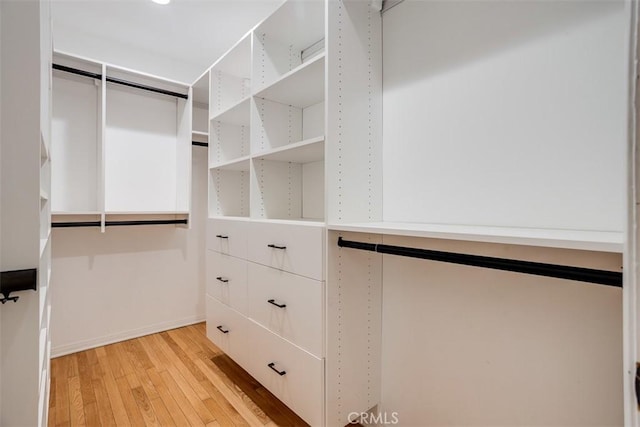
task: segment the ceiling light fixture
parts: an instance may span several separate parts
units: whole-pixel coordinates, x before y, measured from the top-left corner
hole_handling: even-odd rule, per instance
[[[158,4],[165,5],[169,3],[170,3],[171,0],[152,0],[153,2]]]

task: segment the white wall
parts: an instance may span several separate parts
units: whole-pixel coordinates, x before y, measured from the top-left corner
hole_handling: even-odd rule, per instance
[[[383,218],[387,221],[462,224],[584,230],[622,231],[625,223],[626,189],[626,149],[629,35],[630,16],[628,3],[621,1],[530,2],[490,1],[466,2],[428,2],[408,0],[383,15],[384,189]]]
[[[111,227],[103,234],[96,228],[54,229],[52,244],[52,289],[53,294],[52,329],[52,355],[56,356],[107,343],[204,320],[205,260],[205,237],[207,197],[207,148],[193,147],[192,230],[169,226]]]

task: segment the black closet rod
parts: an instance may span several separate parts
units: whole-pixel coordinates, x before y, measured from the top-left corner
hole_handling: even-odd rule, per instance
[[[195,146],[208,147],[208,143],[204,142],[194,141],[192,141],[192,145]]]
[[[184,99],[188,99],[188,95],[146,85],[136,83],[125,80],[107,76],[105,81],[112,83],[117,84],[153,92],[176,97]],[[58,70],[70,73],[101,80],[103,75],[96,73],[89,72],[82,70],[57,64],[52,64],[52,68]]]
[[[122,221],[106,221],[104,226],[126,226],[149,225],[161,225],[182,224],[186,224],[188,223],[187,219],[178,219],[174,220],[144,220]],[[54,228],[64,228],[87,227],[97,227],[101,226],[101,221],[79,221],[77,222],[55,222],[50,225]]]
[[[111,77],[107,76],[105,81],[126,86],[140,89],[157,93],[176,97],[184,99],[188,99],[188,95],[166,90],[153,87],[136,83],[121,79]]]
[[[65,72],[79,75],[95,79],[100,80],[102,79],[102,75],[98,73],[94,73],[79,69],[53,63],[52,66],[53,69]]]
[[[340,236],[337,243],[341,247],[357,249],[387,254],[472,266],[550,277],[579,281],[617,287],[622,287],[622,273],[618,272],[552,264],[482,256],[413,248],[381,244],[375,244],[345,240]]]

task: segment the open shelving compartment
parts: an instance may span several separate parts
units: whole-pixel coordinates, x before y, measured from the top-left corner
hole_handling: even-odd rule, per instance
[[[249,155],[249,124],[250,120],[249,109],[251,101],[250,98],[245,98],[241,102],[213,117],[210,122],[210,130],[209,134],[210,138],[209,163],[211,168],[217,164],[232,161],[245,156]]]
[[[251,39],[249,34],[247,34],[212,66],[209,73],[210,77],[209,106],[209,111],[210,117],[214,117],[224,111],[229,109],[250,96],[251,86]]]
[[[108,66],[106,70],[106,118],[104,152],[105,211],[113,213],[152,212],[175,213],[188,212],[190,207],[191,128],[192,110],[189,98],[190,89],[181,83],[132,72],[124,69]],[[166,93],[161,93],[121,84],[113,84],[109,82],[120,79],[139,85],[153,87]]]
[[[325,62],[324,41],[325,37],[324,4],[320,2],[289,1],[285,3],[253,31],[253,100],[251,112],[252,192],[251,210],[253,218],[262,219],[314,221],[324,221],[325,145]]]
[[[196,81],[192,87],[192,141],[207,143],[208,141],[209,103],[209,85],[210,83],[209,70],[206,70]]]
[[[325,25],[325,18],[324,2],[298,1],[289,1],[282,4],[275,12],[254,29],[253,58],[252,64],[253,72],[252,86],[254,95],[275,83],[295,69],[300,70],[306,67],[299,67],[307,63],[311,64],[314,58],[324,53]]]
[[[252,191],[252,217],[262,219],[280,219],[310,221],[324,221],[324,141],[320,137],[312,140],[303,142],[297,148],[276,150],[262,154],[253,158],[252,181],[254,191]]]
[[[77,212],[98,211],[102,210],[102,144],[104,103],[103,80],[104,68],[101,64],[58,53],[54,57],[54,63],[58,65],[84,71],[93,75],[79,75],[54,69],[52,86],[52,144],[49,148],[50,156],[56,159],[51,168],[51,209],[54,215],[59,212],[72,213]]]
[[[228,162],[220,165],[209,170],[209,187],[210,191],[209,200],[209,212],[211,216],[249,217],[250,193],[249,173],[251,161],[249,157],[245,157],[238,160]]]
[[[58,52],[54,56],[53,89],[53,142],[47,151],[41,148],[41,163],[45,168],[49,156],[55,157],[49,203],[56,227],[98,227],[104,232],[113,215],[135,215],[135,219],[127,220],[134,225],[147,221],[151,223],[158,221],[157,214],[169,219],[188,220],[190,208],[192,120],[192,92],[187,84],[111,65]],[[201,134],[198,138],[206,140],[207,114],[199,114]],[[46,206],[45,191],[41,202]]]

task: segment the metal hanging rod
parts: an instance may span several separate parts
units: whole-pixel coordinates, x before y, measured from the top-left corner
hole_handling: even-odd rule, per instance
[[[106,221],[104,226],[126,226],[149,225],[161,225],[184,224],[188,223],[188,219],[175,219],[173,220],[143,220],[121,221]],[[79,221],[77,222],[55,222],[50,225],[54,228],[65,228],[88,227],[101,227],[101,221]]]
[[[194,141],[192,141],[192,145],[195,146],[208,147],[208,143],[204,142]]]
[[[83,76],[95,79],[100,80],[102,79],[102,75],[98,73],[94,73],[79,69],[53,63],[52,66],[53,69],[69,73]]]
[[[162,89],[157,88],[128,81],[121,79],[111,77],[107,76],[105,81],[112,83],[126,86],[144,90],[166,95],[172,96],[184,99],[188,99],[188,95]]]
[[[380,253],[416,258],[463,265],[501,270],[534,275],[558,278],[618,287],[622,287],[623,276],[621,272],[608,271],[569,266],[508,259],[438,251],[389,245],[368,243],[345,240],[340,236],[337,243],[339,247],[358,249]]]
[[[107,76],[105,81],[112,83],[148,91],[180,98],[184,99],[188,99],[188,95],[176,92],[137,83],[117,78]],[[75,74],[100,80],[102,79],[102,75],[98,73],[87,72],[87,71],[57,64],[52,64],[53,69],[69,73]]]

